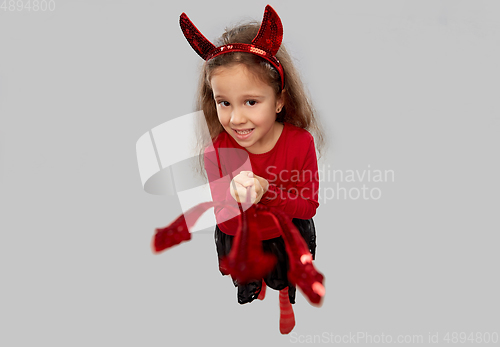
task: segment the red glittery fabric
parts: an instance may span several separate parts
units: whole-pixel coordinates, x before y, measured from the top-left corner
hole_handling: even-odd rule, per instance
[[[264,253],[259,238],[250,229],[257,224],[251,222],[266,214],[272,216],[275,220],[284,240],[289,260],[289,281],[297,286],[312,304],[320,305],[325,292],[323,284],[324,276],[316,270],[312,262],[312,256],[300,233],[287,215],[283,212],[275,208],[259,204],[254,204],[240,214],[240,223],[233,248],[228,256],[220,261],[225,271],[240,283],[246,283],[257,278],[262,278],[272,269],[276,261],[273,255]],[[193,225],[187,225],[186,219],[194,224],[208,208],[222,206],[229,208],[234,208],[222,202],[204,202],[190,209],[164,228],[157,228],[152,241],[152,249],[154,253],[158,253],[178,244],[192,239],[188,229]],[[239,204],[240,211],[243,210]]]
[[[259,31],[256,36],[252,41],[252,44],[234,43],[216,47],[206,38],[192,22],[185,13],[182,13],[179,21],[182,32],[193,49],[205,60],[209,60],[221,54],[232,52],[248,52],[259,56],[270,62],[278,71],[281,77],[281,88],[284,89],[284,72],[281,64],[275,56],[279,49],[283,38],[283,29],[281,21],[275,10],[267,4]]]

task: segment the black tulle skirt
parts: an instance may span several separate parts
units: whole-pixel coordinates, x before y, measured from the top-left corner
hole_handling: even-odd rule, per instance
[[[267,286],[276,290],[281,290],[288,287],[289,298],[291,303],[295,303],[296,287],[288,282],[287,274],[289,267],[288,259],[283,238],[278,237],[271,239],[262,241],[263,251],[269,253],[274,254],[277,258],[277,263],[271,272],[267,275],[263,279]],[[233,283],[238,289],[237,299],[240,304],[243,304],[251,302],[258,297],[262,287],[262,279],[257,279],[246,284],[239,284],[233,278]],[[312,219],[302,220],[304,219],[293,219],[292,221],[299,231],[306,243],[314,259],[316,250],[316,235],[314,223]],[[224,233],[216,225],[215,232],[215,241],[219,262],[219,269],[222,275],[226,275],[220,268],[220,259],[230,253],[235,237]]]

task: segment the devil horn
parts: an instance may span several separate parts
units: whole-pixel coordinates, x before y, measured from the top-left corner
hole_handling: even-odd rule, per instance
[[[210,53],[217,48],[196,28],[196,27],[191,21],[185,13],[182,13],[179,22],[184,35],[191,46],[200,56],[202,59],[206,60]]]
[[[270,52],[272,55],[276,55],[278,51],[282,41],[283,35],[283,29],[281,21],[278,15],[274,9],[269,5],[267,5],[264,14],[262,22],[258,32],[256,36],[252,41],[255,46],[263,48]]]

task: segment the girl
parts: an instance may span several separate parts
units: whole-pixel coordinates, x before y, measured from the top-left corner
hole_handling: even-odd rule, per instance
[[[180,24],[184,34],[195,51],[205,60],[201,75],[196,109],[204,111],[204,121],[210,130],[207,138],[199,131],[200,171],[206,170],[213,200],[226,202],[262,204],[279,208],[291,217],[307,244],[314,260],[316,240],[313,218],[319,205],[318,198],[319,183],[315,145],[313,137],[308,130],[313,132],[320,147],[323,143],[323,135],[303,85],[288,53],[281,44],[282,36],[281,22],[275,11],[267,5],[262,23],[252,22],[226,30],[214,45],[203,36],[184,13],[180,16]],[[252,302],[256,298],[263,299],[266,285],[279,291],[280,311],[280,332],[286,335],[294,328],[295,322],[292,306],[295,302],[296,288],[287,279],[288,260],[283,239],[273,219],[260,218],[258,222],[259,235],[264,251],[274,254],[278,261],[273,270],[266,276],[244,284],[233,281],[238,290],[237,301],[241,304]],[[219,268],[223,276],[227,274],[219,259],[228,255],[232,247],[239,221],[232,209],[216,208],[215,242],[219,260]]]

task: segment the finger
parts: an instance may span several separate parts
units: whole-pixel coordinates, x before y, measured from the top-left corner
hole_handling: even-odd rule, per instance
[[[252,187],[239,187],[238,191],[240,194],[241,195],[245,196],[250,194],[256,190]]]
[[[255,179],[244,176],[240,176],[240,177],[235,178],[235,181],[239,183],[240,184],[245,187],[249,187],[254,185],[254,180]]]
[[[236,174],[235,178],[247,178],[248,176],[249,171],[241,171],[237,176]]]
[[[249,177],[245,174],[240,174],[236,175],[233,179],[233,180],[242,184],[244,181],[245,183],[248,178]]]
[[[245,188],[241,187],[237,190],[236,194],[239,202],[246,202],[247,198],[247,190]]]
[[[256,182],[254,185],[254,190],[258,193],[256,194],[261,194],[262,191],[263,193],[263,187],[258,183],[260,182]]]
[[[255,175],[252,171],[240,171],[240,175],[241,175],[252,178],[256,176]]]
[[[237,191],[239,187],[240,188],[244,186],[239,182],[233,179],[230,184],[232,190]]]
[[[247,178],[244,182],[244,184],[243,184],[246,188],[250,187],[254,187],[255,186],[255,182],[254,179],[250,178]]]
[[[258,195],[254,190],[251,194],[251,199],[252,203],[255,203],[257,199]]]
[[[239,184],[236,188],[235,193],[237,196],[240,202],[245,202],[246,200],[247,195],[249,195],[251,189],[245,187],[240,185]]]

